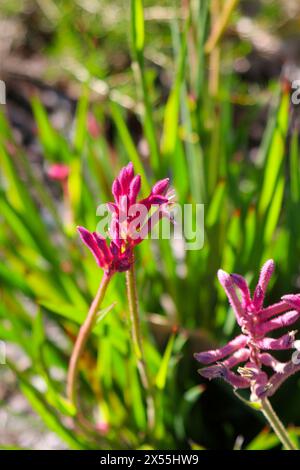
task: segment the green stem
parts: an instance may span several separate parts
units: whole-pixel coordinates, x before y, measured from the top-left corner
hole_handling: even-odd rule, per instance
[[[261,410],[267,420],[286,450],[297,450],[296,446],[292,442],[285,428],[277,415],[271,405],[271,404],[267,398],[261,399]]]
[[[134,262],[133,262],[130,269],[126,273],[127,297],[128,295],[129,311],[130,315],[129,318],[134,349],[142,384],[145,390],[147,407],[147,417],[149,429],[152,430],[155,425],[155,407],[153,394],[148,372],[144,358],[142,339],[139,316],[136,284]]]
[[[107,289],[109,283],[112,275],[104,274],[96,295],[91,305],[87,316],[79,331],[71,356],[67,377],[67,396],[70,402],[76,406],[76,384],[78,372],[79,361],[84,349],[89,336],[97,318],[97,314],[99,310]]]

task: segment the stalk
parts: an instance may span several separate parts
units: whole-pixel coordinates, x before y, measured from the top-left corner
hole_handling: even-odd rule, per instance
[[[274,410],[271,405],[271,404],[267,398],[261,399],[261,410],[267,420],[286,450],[298,450],[291,440],[284,426]]]
[[[108,274],[104,274],[96,295],[91,305],[87,316],[79,331],[72,353],[69,364],[67,379],[67,397],[72,404],[76,406],[76,384],[78,372],[79,361],[84,349],[97,317],[97,315],[106,292],[107,288],[112,276]]]
[[[155,407],[153,394],[148,372],[144,358],[141,329],[140,324],[137,293],[134,263],[134,261],[129,269],[126,273],[126,278],[127,292],[129,307],[129,321],[131,329],[132,340],[142,384],[145,390],[147,409],[147,418],[149,429],[153,430],[155,423]]]

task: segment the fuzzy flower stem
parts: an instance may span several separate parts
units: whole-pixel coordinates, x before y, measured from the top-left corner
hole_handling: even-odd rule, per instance
[[[296,446],[294,445],[282,423],[276,413],[272,407],[270,402],[267,397],[261,400],[261,410],[267,420],[286,450],[297,450]]]
[[[91,305],[87,316],[79,331],[72,353],[69,365],[67,377],[67,396],[70,402],[76,406],[76,383],[78,372],[79,361],[84,349],[97,317],[101,304],[103,300],[109,283],[113,275],[104,273],[96,295]]]
[[[147,417],[149,430],[153,430],[155,423],[155,406],[153,394],[150,380],[144,357],[139,315],[138,302],[134,263],[134,259],[130,268],[126,273],[127,294],[129,306],[129,321],[131,328],[132,339],[142,384],[145,390],[147,407]]]

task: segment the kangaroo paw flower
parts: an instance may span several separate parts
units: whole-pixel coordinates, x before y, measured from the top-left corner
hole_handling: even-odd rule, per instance
[[[290,349],[296,347],[295,336],[297,331],[291,331],[276,339],[267,336],[271,331],[292,326],[300,317],[300,295],[289,295],[283,296],[280,302],[267,307],[263,307],[266,291],[275,267],[273,260],[269,260],[262,267],[257,285],[252,296],[245,278],[237,274],[228,274],[222,270],[218,270],[218,278],[226,293],[230,304],[243,334],[238,336],[220,348],[195,354],[195,359],[204,364],[213,364],[198,371],[202,376],[209,379],[222,378],[236,388],[249,388],[251,393],[251,401],[259,400],[266,396],[270,396],[288,377],[300,369],[300,366],[292,362],[282,363],[272,356],[272,351]],[[271,369],[274,375],[268,375]],[[236,372],[233,368],[238,365]]]

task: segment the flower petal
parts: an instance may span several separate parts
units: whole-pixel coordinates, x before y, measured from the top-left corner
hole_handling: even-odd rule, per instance
[[[169,178],[165,178],[157,182],[152,188],[152,189],[151,193],[155,195],[165,195],[166,192],[169,186]]]
[[[83,227],[77,227],[77,229],[83,242],[90,250],[94,256],[98,265],[103,268],[105,264],[104,262],[103,255],[98,246],[97,243],[94,238],[93,234]]]
[[[257,347],[260,347],[261,349],[270,350],[285,350],[293,348],[295,337],[296,331],[292,331],[277,339],[271,338],[265,338],[256,341]]]
[[[230,275],[235,285],[241,290],[244,307],[248,306],[251,302],[251,300],[249,288],[247,283],[244,277],[240,275],[236,274],[232,274]]]
[[[300,296],[299,294],[297,295],[286,295],[281,297],[281,299],[293,308],[293,309],[300,310]]]
[[[240,335],[230,341],[224,346],[218,349],[212,350],[207,351],[194,354],[194,356],[200,363],[207,364],[212,363],[221,359],[233,353],[239,349],[244,347],[247,343],[248,339],[245,335]]]
[[[263,323],[256,328],[256,334],[260,335],[264,335],[273,330],[289,326],[295,323],[300,317],[300,312],[296,310],[293,310],[279,316],[264,323]]]
[[[245,311],[236,293],[232,277],[224,271],[220,269],[217,274],[219,281],[223,287],[227,295],[229,301],[234,311],[238,324],[241,325],[246,315]]]

